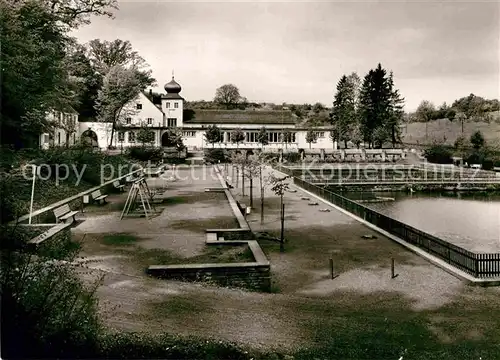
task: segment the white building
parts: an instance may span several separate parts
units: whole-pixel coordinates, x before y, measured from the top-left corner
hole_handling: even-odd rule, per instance
[[[316,127],[317,140],[309,145],[306,140],[307,129],[297,124],[297,119],[290,111],[250,110],[184,110],[184,99],[180,96],[181,86],[173,79],[165,85],[166,94],[161,96],[161,104],[155,104],[144,93],[140,93],[135,100],[129,103],[123,110],[120,129],[113,135],[113,146],[125,148],[131,146],[139,145],[136,138],[140,128],[144,126],[148,127],[155,132],[154,146],[166,146],[166,133],[169,128],[178,128],[183,133],[183,142],[190,151],[210,147],[251,149],[263,147],[256,141],[256,135],[261,128],[265,127],[269,137],[269,144],[264,147],[270,149],[286,148],[293,149],[336,149],[336,144],[331,141],[328,127]],[[90,138],[99,148],[106,149],[110,143],[112,124],[99,122],[81,122],[79,128],[80,138]],[[220,143],[214,144],[207,143],[205,137],[205,128],[213,124],[217,125],[223,133],[223,139]],[[239,127],[245,134],[245,140],[239,144],[231,143],[230,138],[230,132]],[[292,133],[292,141],[288,143],[283,143],[281,135],[286,129]]]

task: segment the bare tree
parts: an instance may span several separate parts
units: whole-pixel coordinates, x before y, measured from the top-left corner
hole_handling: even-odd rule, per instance
[[[280,196],[280,212],[281,224],[280,247],[280,252],[284,252],[284,210],[283,197],[285,192],[289,189],[289,185],[286,180],[291,176],[280,177],[276,177],[274,174],[270,174],[269,180],[272,186],[271,189],[276,195]]]

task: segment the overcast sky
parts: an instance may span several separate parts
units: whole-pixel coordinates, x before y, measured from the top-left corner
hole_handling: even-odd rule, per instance
[[[471,93],[488,98],[499,98],[500,16],[500,2],[368,2],[252,2],[166,2],[120,1],[114,19],[94,18],[91,24],[74,33],[83,43],[95,38],[110,40],[119,39],[131,41],[133,46],[149,63],[158,82],[156,89],[164,92],[163,85],[171,79],[172,69],[183,89],[181,93],[186,100],[211,100],[217,87],[230,82],[239,87],[241,95],[252,101],[282,103],[322,103],[331,106],[336,85],[341,76],[355,71],[362,77],[380,62],[383,67],[394,72],[395,84],[406,99],[406,111],[414,110],[423,98],[437,103],[448,102]]]

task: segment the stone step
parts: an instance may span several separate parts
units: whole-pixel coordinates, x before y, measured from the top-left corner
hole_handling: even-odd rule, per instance
[[[219,240],[217,238],[217,234],[215,233],[207,233],[207,236],[206,241],[209,242],[215,241]]]

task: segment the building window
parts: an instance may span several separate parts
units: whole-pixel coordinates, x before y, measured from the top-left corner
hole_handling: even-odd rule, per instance
[[[317,138],[324,138],[325,136],[324,132],[317,132],[316,135]]]
[[[167,101],[166,104],[166,108],[170,108],[170,102]]]
[[[47,143],[49,143],[50,139],[50,138],[49,134],[44,134],[44,141],[42,142]]]
[[[268,139],[269,143],[274,143],[281,142],[281,133],[279,132],[272,132],[268,133]]]
[[[148,125],[152,125],[153,123],[153,118],[147,118],[147,123]]]
[[[135,133],[133,131],[129,131],[131,132],[128,132],[128,142],[130,143],[134,143],[135,141]]]
[[[175,118],[168,118],[167,121],[167,126],[170,127],[177,127],[177,119]]]
[[[62,143],[61,142],[61,134],[62,133],[58,132],[58,144]]]
[[[196,133],[196,131],[185,131],[184,133],[183,131],[183,136],[186,137],[195,137]]]
[[[178,102],[175,102],[174,104],[174,108],[178,108]]]
[[[256,132],[246,132],[245,141],[247,142],[251,142],[253,143],[258,142],[258,133]]]
[[[133,120],[129,117],[127,117],[126,120],[126,124],[129,124],[127,125],[131,124],[131,120]]]
[[[124,142],[125,138],[125,133],[123,132],[118,132],[118,141],[120,142]]]
[[[138,110],[141,110],[142,108],[142,104],[138,103],[136,106],[137,111]]]

